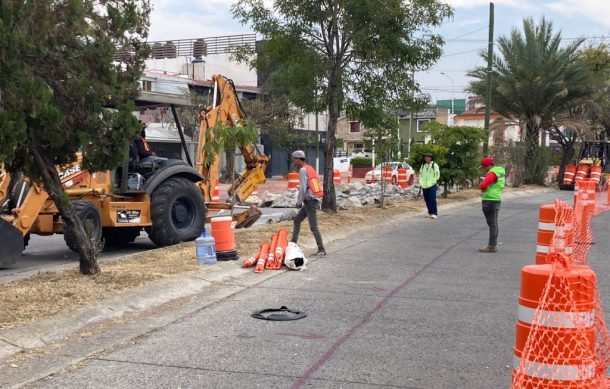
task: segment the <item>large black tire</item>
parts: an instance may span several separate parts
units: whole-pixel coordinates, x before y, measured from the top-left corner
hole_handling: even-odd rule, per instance
[[[153,225],[147,229],[151,241],[158,246],[162,247],[193,240],[199,236],[205,225],[206,217],[206,207],[201,193],[193,183],[187,179],[175,177],[166,180],[155,189],[151,196],[151,216]]]
[[[84,226],[86,233],[90,227],[92,234],[91,239],[96,245],[102,237],[102,227],[101,218],[97,209],[91,202],[84,200],[76,200],[71,203],[77,216]],[[63,226],[64,230],[64,240],[69,249],[78,253],[78,246],[76,236],[72,231],[67,228],[65,222]]]
[[[134,242],[139,235],[141,231],[141,227],[125,227],[121,228],[105,227],[102,232],[103,240],[104,238],[105,247],[119,248],[124,247]]]

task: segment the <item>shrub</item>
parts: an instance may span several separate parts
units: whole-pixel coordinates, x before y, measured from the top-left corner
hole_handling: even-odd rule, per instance
[[[372,159],[370,158],[358,157],[360,158],[353,158],[351,161],[352,166],[357,167],[371,167],[372,165]]]

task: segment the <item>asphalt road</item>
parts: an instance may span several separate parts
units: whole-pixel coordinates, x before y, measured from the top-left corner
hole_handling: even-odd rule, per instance
[[[130,342],[126,346],[92,358],[89,365],[48,379],[35,386],[49,388],[302,388],[507,388],[510,383],[514,335],[521,267],[534,262],[538,205],[560,197],[569,200],[572,193],[558,193],[512,198],[504,202],[501,213],[499,252],[494,255],[477,253],[477,249],[486,243],[487,230],[479,206],[463,206],[434,220],[421,218],[406,224],[355,236],[331,245],[328,258],[311,263],[307,272],[289,272],[270,279],[252,288]],[[604,255],[610,250],[608,239],[597,239],[591,254],[591,263],[598,273],[603,301],[610,305],[610,266]],[[305,311],[308,315],[305,319],[289,322],[267,322],[250,318],[250,313],[258,309],[284,305]],[[610,223],[610,212],[597,217],[593,223],[596,233],[602,237]]]
[[[33,272],[49,270],[62,266],[76,263],[78,259],[78,255],[67,248],[62,235],[56,235],[52,236],[32,236],[29,245],[23,253],[22,257],[13,268],[7,269],[0,269],[0,283],[11,281],[17,278],[31,274]],[[132,244],[125,248],[119,249],[109,249],[104,251],[101,255],[100,261],[106,261],[116,259],[128,255],[146,251],[157,248],[148,238],[143,230],[141,236]],[[270,219],[275,220],[288,209],[282,209],[262,208],[263,215],[255,225],[265,224]]]

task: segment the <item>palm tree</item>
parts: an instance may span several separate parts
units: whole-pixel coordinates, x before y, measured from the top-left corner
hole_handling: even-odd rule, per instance
[[[492,109],[510,120],[519,122],[525,130],[525,161],[532,161],[538,154],[541,133],[547,123],[552,123],[554,116],[566,111],[577,103],[589,97],[591,93],[588,72],[579,59],[579,48],[585,40],[579,39],[562,46],[561,32],[554,33],[552,23],[543,18],[537,24],[531,17],[523,20],[523,31],[513,30],[509,36],[503,36],[498,39],[499,54],[494,55],[492,75]],[[481,96],[485,95],[487,75],[486,68],[480,67],[470,71],[469,76],[475,79],[469,86],[470,91]],[[547,172],[535,167],[540,165],[526,163],[523,180],[524,183],[539,183]],[[487,61],[487,53],[483,52],[482,57]]]

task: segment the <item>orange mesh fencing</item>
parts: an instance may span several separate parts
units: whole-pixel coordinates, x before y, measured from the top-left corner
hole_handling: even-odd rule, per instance
[[[588,264],[588,255],[591,245],[594,244],[594,238],[591,226],[591,219],[604,209],[597,201],[598,198],[603,198],[603,196],[597,196],[595,189],[596,185],[593,181],[587,180],[582,180],[575,186],[575,193],[573,223],[573,232],[574,252],[573,263]]]
[[[610,388],[607,372],[610,362],[610,340],[605,321],[595,273],[587,264],[589,251],[594,238],[590,222],[593,216],[604,210],[591,194],[588,183],[581,181],[576,191],[574,208],[559,200],[555,201],[555,228],[547,259],[548,264],[525,266],[522,271],[518,320],[516,324],[516,339],[514,351],[514,369],[512,379],[512,389],[549,388],[599,389]],[[607,196],[603,205],[607,206]]]

